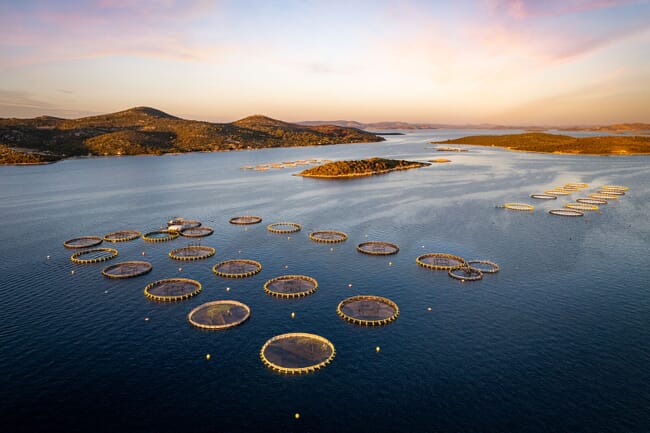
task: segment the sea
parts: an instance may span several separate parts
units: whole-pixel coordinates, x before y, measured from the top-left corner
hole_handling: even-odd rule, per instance
[[[422,130],[387,136],[385,142],[215,153],[70,159],[44,166],[0,166],[0,432],[21,432],[650,432],[650,156],[586,156],[516,152],[494,147],[463,146],[468,152],[439,152],[431,142],[474,134],[522,131]],[[117,248],[120,256],[104,263],[76,264],[69,258],[75,251],[63,247],[65,240],[123,230],[156,231],[174,217],[196,219],[215,230],[211,236],[150,243],[139,240],[100,246]],[[289,331],[315,333],[331,341],[337,353],[329,365],[313,373],[292,376],[270,370],[259,357],[266,340]],[[242,166],[310,159],[346,160],[376,157],[424,161],[444,157],[452,162],[370,177],[326,180],[294,176],[306,166],[255,171]],[[351,324],[337,316],[337,304],[355,294],[387,297],[399,306],[399,317],[389,325],[369,327]],[[234,299],[250,306],[250,320],[224,331],[199,330],[188,323],[188,311],[208,301]],[[460,281],[418,265],[415,258],[425,253],[445,253],[497,263],[501,270],[478,281]],[[596,191],[605,183],[628,186],[626,194],[581,217],[554,216],[548,212]],[[157,302],[144,296],[144,287],[153,281],[176,277],[198,280],[203,292],[183,302]],[[263,292],[268,279],[289,274],[310,276],[319,282],[315,294],[297,299],[278,299]],[[229,279],[214,275],[212,266],[228,259],[249,259],[261,262],[263,271],[249,278]],[[154,266],[149,274],[125,280],[110,280],[100,273],[104,267],[125,260],[147,260]],[[217,254],[205,260],[179,262],[168,258],[170,250],[197,243],[214,247]],[[391,256],[362,255],[355,247],[366,240],[397,243],[400,252]],[[587,183],[589,188],[545,202],[529,196],[568,183]],[[309,232],[334,229],[348,234],[345,242],[330,245],[311,241]],[[299,222],[302,231],[286,235],[268,232],[268,223]],[[236,226],[228,221],[239,214],[261,216],[261,224]],[[531,213],[502,208],[508,201],[535,205]]]

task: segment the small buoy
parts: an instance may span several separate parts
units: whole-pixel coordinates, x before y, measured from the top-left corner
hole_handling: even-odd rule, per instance
[[[348,287],[351,288],[352,286],[351,282],[349,285],[348,283]]]
[[[149,321],[149,317],[145,317],[144,319],[145,321]]]
[[[428,306],[427,311],[432,311],[432,309],[433,308],[429,307]]]
[[[291,314],[291,318],[294,319],[295,317],[295,312],[292,312]]]
[[[330,251],[334,251],[334,250],[333,246],[331,249],[330,247]]]
[[[300,417],[300,414],[299,413],[295,413],[294,416],[294,417],[297,421]]]
[[[292,238],[289,236],[286,238],[289,240]]]
[[[71,275],[74,275],[75,271],[73,269],[71,272]]]
[[[285,269],[288,269],[288,265],[285,265]]]
[[[227,287],[226,290],[228,292],[231,290],[230,287]]]
[[[238,250],[238,253],[241,254],[242,252],[242,250]]]
[[[107,294],[108,292],[108,290],[104,290],[106,291],[103,293]]]
[[[206,354],[206,360],[210,360],[211,359],[211,355],[210,354]]]
[[[376,352],[380,352],[380,346],[376,346]]]
[[[179,267],[178,270],[180,273],[182,271],[182,267]]]
[[[142,253],[142,256],[145,256],[146,254],[144,250]]]
[[[390,260],[388,263],[388,266],[392,266],[392,262]]]
[[[47,255],[47,260],[48,260],[52,257],[50,255]]]

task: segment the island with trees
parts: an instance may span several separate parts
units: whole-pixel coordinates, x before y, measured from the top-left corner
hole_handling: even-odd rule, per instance
[[[431,164],[422,162],[402,160],[396,160],[380,158],[375,157],[363,160],[355,160],[335,161],[308,169],[295,175],[299,176],[317,178],[347,178],[376,175],[400,170],[404,170],[428,166]]]
[[[431,143],[438,144],[459,144],[502,147],[516,151],[522,151],[550,153],[597,155],[619,155],[650,154],[650,137],[642,136],[623,136],[617,135],[607,136],[575,137],[564,135],[541,133],[524,133],[520,134],[496,135],[477,135]]]

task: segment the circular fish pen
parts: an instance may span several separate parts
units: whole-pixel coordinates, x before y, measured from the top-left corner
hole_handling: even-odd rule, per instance
[[[313,294],[318,287],[317,281],[312,277],[301,275],[284,275],[268,280],[264,285],[264,291],[273,296],[285,298],[293,298],[307,296]]]
[[[625,195],[625,192],[620,190],[616,190],[612,189],[613,190],[606,189],[602,189],[596,192],[599,194],[604,194],[608,195],[621,196]]]
[[[169,257],[175,260],[189,261],[205,259],[210,257],[214,255],[216,251],[213,247],[205,246],[190,245],[190,246],[183,247],[175,249],[169,252]]]
[[[173,278],[169,279],[159,280],[149,284],[145,287],[144,292],[145,296],[156,301],[168,302],[185,300],[196,295],[202,291],[202,285],[198,281],[184,278]]]
[[[205,303],[191,310],[187,317],[190,324],[201,329],[216,330],[221,330],[231,328],[241,324],[247,320],[250,316],[250,309],[247,305],[237,301],[231,300],[219,300]]]
[[[116,249],[108,248],[96,248],[88,250],[81,251],[76,253],[71,256],[71,261],[75,263],[82,264],[86,264],[103,262],[114,258],[118,256],[118,252]]]
[[[484,274],[487,273],[495,273],[499,272],[500,268],[498,264],[488,260],[470,260],[466,262],[471,268],[476,269],[480,271]]]
[[[260,352],[260,358],[265,365],[275,371],[286,374],[300,374],[314,372],[324,367],[330,363],[335,356],[335,348],[333,344],[325,338],[318,335],[306,333],[288,333],[275,336],[268,340],[263,346]]]
[[[179,232],[174,230],[160,230],[156,231],[153,231],[146,233],[142,236],[142,239],[147,242],[157,243],[160,242],[164,242],[169,241],[175,239],[179,236]]]
[[[553,210],[549,210],[549,214],[558,216],[571,217],[580,217],[584,216],[584,212],[578,210],[568,209],[551,209]]]
[[[372,255],[391,255],[396,254],[399,250],[398,245],[392,243],[377,241],[371,241],[367,242],[364,242],[357,245],[357,250],[362,253]]]
[[[556,200],[557,198],[557,196],[556,195],[546,194],[531,194],[530,197],[534,199],[547,200]]]
[[[581,190],[581,187],[567,184],[560,188],[563,190],[573,192]]]
[[[468,266],[461,267],[448,271],[448,275],[452,278],[459,280],[463,282],[468,281],[475,281],[483,279],[483,273],[478,269]]]
[[[301,225],[297,223],[289,222],[277,222],[279,223],[274,223],[267,226],[267,230],[272,233],[285,234],[297,232],[301,230]]]
[[[619,198],[617,195],[610,194],[604,193],[593,193],[588,195],[591,198],[607,200],[615,200]]]
[[[534,210],[534,206],[524,203],[505,203],[504,206],[507,209],[517,211],[532,211]]]
[[[125,242],[137,239],[141,236],[141,232],[134,230],[124,230],[122,231],[118,231],[109,233],[104,236],[103,240],[109,242],[115,243],[120,242]]]
[[[570,192],[569,191],[553,189],[554,190],[547,190],[543,192],[546,194],[558,196],[565,196],[570,194]]]
[[[262,222],[262,218],[258,216],[246,215],[242,216],[232,217],[229,221],[231,224],[244,225],[257,224]]]
[[[64,242],[63,244],[65,248],[73,249],[88,248],[93,247],[99,245],[103,242],[103,238],[96,236],[84,236],[76,238],[70,239]]]
[[[201,221],[182,218],[174,218],[167,223],[168,230],[180,231],[187,228],[192,228],[199,227],[202,225]]]
[[[581,189],[590,187],[589,186],[589,184],[585,183],[569,183],[565,184],[565,187],[573,187]]]
[[[340,302],[337,307],[337,312],[339,316],[345,320],[354,324],[368,326],[376,326],[385,325],[395,320],[399,314],[399,308],[394,302],[387,298],[369,295],[361,295],[348,298]]]
[[[122,279],[131,278],[146,274],[151,271],[153,266],[149,262],[141,261],[128,261],[115,264],[107,267],[102,270],[102,273],[105,277],[113,279]]]
[[[595,205],[601,205],[608,204],[608,201],[603,199],[589,198],[579,198],[575,200],[577,201],[575,202],[581,203]]]
[[[455,255],[443,253],[427,253],[416,258],[416,263],[423,267],[434,270],[442,270],[447,271],[466,266],[466,261],[461,257]]]
[[[584,203],[582,203],[576,202],[578,203],[569,203],[565,204],[565,208],[572,209],[580,211],[596,211],[600,208],[596,205]]]
[[[625,191],[629,190],[629,187],[628,187],[621,185],[604,185],[600,188],[605,189],[616,190]]]
[[[345,232],[330,230],[324,230],[322,231],[317,231],[309,233],[309,237],[312,241],[324,243],[337,243],[345,241],[348,237]]]
[[[213,228],[205,226],[200,226],[198,227],[190,227],[184,228],[180,230],[180,235],[186,237],[203,237],[211,235],[214,231]]]
[[[212,270],[217,275],[226,278],[244,278],[252,276],[260,272],[263,266],[257,261],[245,259],[235,259],[222,262],[215,265]]]

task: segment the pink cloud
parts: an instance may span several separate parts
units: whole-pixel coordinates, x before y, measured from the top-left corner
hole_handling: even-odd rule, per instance
[[[504,14],[512,18],[519,20],[538,17],[558,16],[600,9],[616,7],[640,3],[640,0],[548,0],[544,1],[530,0],[487,0],[486,3],[489,11],[495,14]]]

